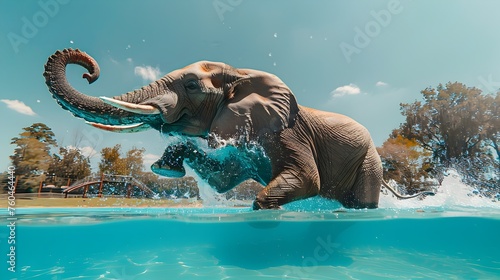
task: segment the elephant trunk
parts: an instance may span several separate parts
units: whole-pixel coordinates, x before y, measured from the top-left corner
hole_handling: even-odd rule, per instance
[[[107,125],[122,125],[133,124],[147,121],[148,119],[152,120],[157,117],[153,115],[144,115],[119,109],[106,103],[100,98],[86,95],[73,88],[66,79],[66,65],[71,64],[77,64],[82,66],[87,69],[88,73],[83,74],[83,78],[87,79],[90,84],[98,79],[100,71],[97,62],[87,54],[77,49],[65,49],[62,51],[58,51],[49,58],[45,66],[44,76],[48,87],[52,95],[63,108],[70,111],[76,116],[91,122]],[[138,104],[155,96],[160,94],[160,82],[158,81],[140,89],[112,98],[118,100]]]

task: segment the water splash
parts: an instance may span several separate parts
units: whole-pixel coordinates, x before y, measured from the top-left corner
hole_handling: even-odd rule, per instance
[[[200,197],[203,202],[203,207],[216,207],[231,206],[225,196],[225,194],[219,194],[204,180],[191,168],[185,165],[186,171],[186,176],[192,177],[197,181],[199,192]]]
[[[495,199],[487,198],[474,193],[474,188],[463,183],[459,174],[455,170],[451,169],[447,171],[447,175],[438,189],[435,196],[418,199],[399,200],[391,195],[381,195],[379,202],[379,208],[395,208],[402,209],[411,208],[434,207],[457,208],[469,207],[480,208],[484,207],[500,209],[500,202]]]
[[[201,152],[205,154],[211,159],[221,163],[231,161],[233,157],[238,158],[243,170],[250,175],[260,174],[255,179],[263,185],[266,180],[270,179],[271,174],[266,174],[266,172],[259,172],[258,169],[268,165],[270,166],[270,161],[266,153],[261,145],[254,141],[249,141],[243,136],[240,138],[219,139],[216,135],[212,135],[212,140],[219,146],[215,149],[209,146],[209,143],[203,139],[189,139],[196,147]],[[225,193],[219,193],[213,188],[192,168],[184,161],[184,167],[186,171],[186,176],[194,177],[198,184],[199,193],[205,207],[229,207],[246,205],[250,206],[252,201],[244,201],[232,199],[228,200]],[[259,177],[263,174],[263,178]]]

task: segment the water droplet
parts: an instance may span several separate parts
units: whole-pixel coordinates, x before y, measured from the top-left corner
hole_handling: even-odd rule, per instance
[[[269,53],[268,56],[271,57],[272,55],[272,53]]]
[[[275,61],[273,64],[273,66],[276,66],[277,65]]]
[[[278,34],[276,33],[275,32],[273,36],[276,38],[278,37]]]
[[[70,44],[73,44],[75,42],[72,40],[70,40]]]

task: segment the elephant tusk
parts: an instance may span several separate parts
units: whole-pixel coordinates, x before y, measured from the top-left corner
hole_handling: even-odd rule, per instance
[[[130,125],[120,125],[116,126],[112,125],[107,125],[91,122],[85,122],[88,124],[92,126],[103,130],[120,133],[132,133],[144,131],[150,129],[151,127],[147,124],[142,123]]]
[[[155,107],[150,105],[136,104],[118,100],[116,99],[111,98],[102,96],[100,99],[107,104],[126,111],[139,114],[148,115],[153,115],[160,114],[160,111]]]

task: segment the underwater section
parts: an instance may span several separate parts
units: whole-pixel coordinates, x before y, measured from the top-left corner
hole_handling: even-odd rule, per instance
[[[204,201],[202,207],[182,207],[22,208],[16,208],[15,249],[16,265],[14,274],[6,269],[0,271],[0,279],[164,279],[166,274],[172,279],[306,279],[494,279],[500,276],[500,244],[497,239],[500,228],[500,205],[498,201],[476,195],[470,187],[462,183],[458,175],[450,171],[435,196],[409,200],[398,200],[390,195],[381,194],[380,209],[345,209],[336,201],[315,197],[287,204],[280,210],[252,211],[250,205],[236,208],[233,202],[214,197],[212,201]],[[1,240],[8,240],[10,232],[8,227],[0,227]],[[0,209],[0,214],[5,217],[9,214],[8,209]]]
[[[500,245],[496,239],[500,228],[500,215],[491,213],[475,214],[442,210],[393,210],[381,209],[371,210],[298,212],[282,210],[274,211],[250,211],[245,208],[222,209],[214,208],[182,209],[104,209],[84,210],[59,208],[48,214],[47,209],[21,209],[18,218],[16,253],[18,257],[16,276],[20,279],[37,278],[50,279],[161,279],[166,274],[175,279],[253,279],[264,276],[273,279],[348,279],[455,278],[463,279],[493,278],[499,275]],[[6,232],[3,228],[0,235],[5,236]]]

